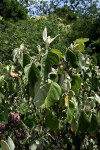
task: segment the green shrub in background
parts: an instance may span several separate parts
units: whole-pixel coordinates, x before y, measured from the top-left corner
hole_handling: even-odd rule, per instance
[[[3,61],[9,57],[10,51],[11,53],[13,49],[22,43],[28,48],[28,51],[36,53],[37,51],[37,46],[39,43],[42,47],[44,44],[42,41],[41,31],[43,30],[44,26],[47,26],[49,30],[49,34],[53,37],[53,35],[60,34],[60,36],[52,43],[51,47],[58,48],[62,51],[64,51],[66,47],[65,43],[67,39],[67,35],[70,31],[70,26],[64,25],[60,20],[59,22],[59,18],[55,16],[46,16],[48,17],[42,16],[37,16],[37,17],[25,20],[20,20],[17,22],[1,20],[0,29],[0,40],[2,44],[0,46],[0,52],[4,53],[3,54],[1,60],[2,58],[2,62]],[[4,54],[4,58],[3,56]]]
[[[54,34],[54,35],[59,34],[61,35],[51,44],[51,47],[57,48],[64,52],[66,47],[71,43],[77,38],[85,37],[89,37],[90,41],[86,43],[86,53],[88,52],[91,54],[95,54],[96,58],[97,56],[97,61],[98,65],[100,64],[99,57],[99,50],[98,52],[99,47],[98,40],[99,42],[99,37],[97,37],[97,40],[92,40],[90,32],[87,26],[85,26],[83,21],[82,20],[77,18],[75,22],[74,20],[74,23],[69,23],[69,22],[65,24],[63,20],[56,15],[52,14],[54,15],[46,16],[37,16],[33,18],[27,18],[27,20],[19,20],[18,22],[8,21],[10,22],[3,20],[5,19],[0,20],[0,40],[2,44],[0,46],[0,53],[2,53],[1,61],[3,61],[9,59],[9,57],[11,58],[9,54],[11,53],[13,49],[22,43],[24,43],[30,52],[31,53],[33,49],[36,54],[37,50],[37,46],[39,43],[42,47],[44,45],[43,41],[42,43],[41,30],[43,30],[44,26],[47,26],[49,30],[49,34],[53,37],[53,32]],[[94,33],[94,29],[93,27],[93,31]],[[90,23],[91,22],[87,23],[90,24]],[[83,26],[83,24],[84,25],[84,29]],[[95,46],[95,51],[94,49]],[[85,30],[86,28],[86,32]]]
[[[1,3],[0,1],[1,6],[0,4],[0,15],[6,19],[6,20],[13,19],[15,21],[22,20],[27,18],[27,13],[28,13],[26,8],[16,0],[5,0]]]

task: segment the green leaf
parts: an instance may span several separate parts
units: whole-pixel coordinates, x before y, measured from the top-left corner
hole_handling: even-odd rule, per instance
[[[32,64],[30,64],[26,65],[24,70],[26,79],[27,83],[28,81],[29,95],[32,97],[34,97],[34,88],[35,84],[40,78],[40,74],[39,70],[35,65],[33,62]]]
[[[82,82],[82,78],[78,75],[76,74],[72,74],[71,78],[72,78],[71,84],[72,88],[72,90],[77,91],[80,87]]]
[[[48,128],[52,131],[57,131],[59,128],[59,121],[57,117],[58,116],[55,116],[52,112],[48,111],[45,116],[45,123]]]
[[[42,85],[45,85],[43,84],[42,83],[41,79],[39,79],[36,83],[34,87],[34,90],[35,96],[36,94]]]
[[[23,65],[22,66],[24,67],[29,64],[30,64],[30,57],[27,53],[23,53]]]
[[[63,58],[61,51],[57,49],[51,49],[50,52],[57,54],[60,59]]]
[[[82,44],[77,44],[74,49],[77,51],[81,51],[80,52],[84,51],[85,46],[83,42]]]
[[[25,125],[26,125],[31,128],[35,125],[37,121],[36,120],[35,116],[31,115],[27,116],[29,117],[26,117],[24,121]]]
[[[82,111],[79,118],[78,125],[78,130],[82,132],[87,132],[87,131],[89,127],[90,122],[89,117],[84,111]]]
[[[40,78],[40,74],[39,70],[33,62],[32,64],[30,64],[26,65],[25,69],[24,70],[27,81],[28,79],[29,84],[33,86],[33,88],[35,84]]]
[[[31,84],[28,85],[29,94],[33,99],[35,95],[34,90],[34,86]]]
[[[51,83],[47,83],[41,86],[40,87],[36,93],[35,94],[34,102],[37,107],[43,106],[41,107],[46,107],[46,108],[51,106],[57,101],[60,99],[61,92],[61,88],[60,87],[57,83],[52,81]]]
[[[68,123],[71,123],[73,119],[74,115],[74,108],[75,110],[74,103],[71,101],[69,101],[69,106],[67,110],[67,119]]]
[[[6,141],[2,140],[1,139],[1,144],[2,150],[11,150],[9,146]]]
[[[59,59],[58,55],[57,54],[52,52],[48,52],[47,59],[47,60],[52,68],[53,65],[58,65],[60,60]]]
[[[9,136],[8,139],[8,144],[10,148],[10,150],[14,150],[15,148],[15,146],[13,141]]]
[[[27,110],[27,104],[25,103],[20,103],[19,108],[19,110],[21,114],[25,114]]]
[[[51,67],[54,65],[58,65],[60,60],[57,54],[50,52],[48,52],[47,57],[45,60],[45,67],[44,72],[45,76],[44,74],[45,78],[46,80],[48,77],[48,75],[51,71]]]
[[[99,124],[98,123],[98,119],[96,113],[92,113],[90,122],[89,131],[89,132],[93,132],[97,129]]]
[[[68,61],[68,62],[71,66],[72,67],[76,68],[78,66],[77,63],[77,58],[75,53],[70,50],[67,50],[66,55],[66,61]]]
[[[82,52],[83,51],[85,47],[84,43],[89,41],[89,38],[80,38],[78,39],[75,40],[76,47],[75,45],[75,50]]]
[[[76,39],[75,42],[77,44],[82,44],[89,41],[89,38],[78,38],[80,39]]]
[[[85,58],[83,54],[79,52],[78,54],[79,60],[79,66],[82,68],[84,68],[86,63]]]

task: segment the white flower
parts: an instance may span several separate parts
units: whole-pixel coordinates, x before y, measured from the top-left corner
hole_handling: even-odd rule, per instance
[[[70,49],[75,49],[79,44],[74,43],[74,44],[71,43],[70,47],[72,48]]]
[[[47,48],[49,45],[49,44],[53,42],[54,40],[59,34],[53,38],[52,38],[49,36],[47,36],[47,29],[46,26],[43,32],[43,39],[46,44]]]
[[[43,32],[43,40],[46,41],[47,37],[47,29],[46,26]]]

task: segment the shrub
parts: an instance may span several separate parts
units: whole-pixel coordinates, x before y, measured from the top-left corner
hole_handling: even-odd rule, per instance
[[[84,43],[90,39],[84,38],[78,39],[66,49],[63,54],[60,50],[54,48],[54,49],[50,47],[52,41],[52,45],[55,39],[56,42],[57,39],[53,38],[53,40],[48,32],[48,35],[46,27],[43,32],[43,38],[45,46],[44,48],[38,47],[38,53],[36,54],[30,55],[27,49],[26,49],[22,43],[19,48],[14,49],[13,54],[13,58],[11,62],[7,65],[1,63],[0,70],[1,74],[0,79],[0,117],[1,133],[0,135],[2,148],[5,145],[13,150],[15,146],[17,149],[34,149],[74,149],[78,150],[89,149],[93,150],[99,148],[100,125],[100,117],[99,108],[100,102],[100,71],[94,60],[88,55],[83,55],[84,49]],[[5,141],[6,137],[8,137],[8,142]]]

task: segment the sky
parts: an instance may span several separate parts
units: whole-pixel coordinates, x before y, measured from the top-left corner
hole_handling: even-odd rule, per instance
[[[32,16],[33,16],[33,13],[32,12],[33,12],[34,5],[33,6],[32,5],[29,7],[28,8],[30,9],[30,13],[29,14]],[[51,0],[35,0],[36,3],[39,4],[39,2],[41,2],[42,1],[43,2],[43,1],[50,2]],[[98,6],[100,8],[100,0],[98,0]],[[96,0],[93,0],[95,2]],[[62,3],[62,5],[64,4]],[[32,0],[31,0],[32,1]],[[34,1],[34,0],[33,1]],[[35,15],[35,14],[34,15]]]
[[[37,2],[43,1],[47,1],[50,2],[50,0],[34,0]],[[98,0],[98,6],[100,6],[100,0]],[[94,0],[94,1],[95,1],[96,0]]]

